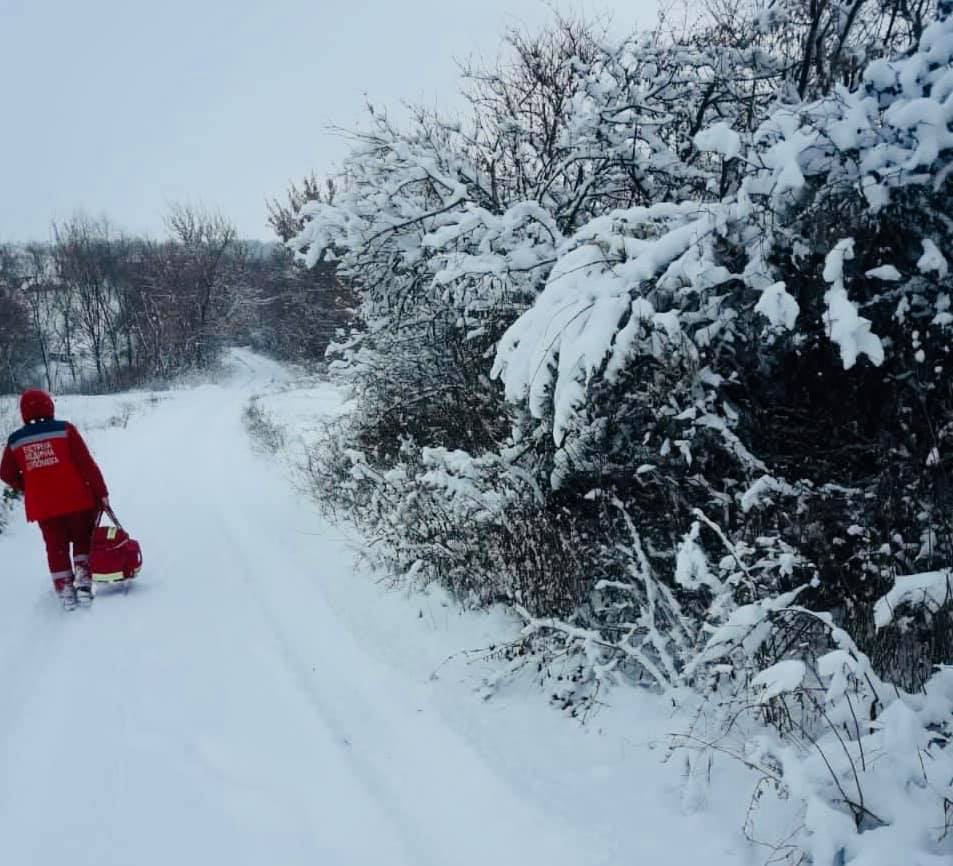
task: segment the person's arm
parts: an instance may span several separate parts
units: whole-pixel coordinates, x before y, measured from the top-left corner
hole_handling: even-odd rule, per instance
[[[0,480],[17,492],[22,492],[24,488],[22,472],[17,464],[12,451],[9,446],[5,446],[0,466]]]
[[[72,458],[81,475],[100,504],[106,503],[108,499],[108,490],[101,471],[90,453],[79,431],[72,424],[67,424],[68,439]]]

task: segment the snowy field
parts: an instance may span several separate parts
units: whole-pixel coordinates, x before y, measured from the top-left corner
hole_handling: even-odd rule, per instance
[[[79,424],[101,464],[118,514],[143,544],[147,568],[129,591],[103,591],[91,610],[63,614],[48,588],[39,534],[17,511],[0,543],[5,602],[0,610],[0,863],[27,866],[146,866],[152,864],[459,866],[679,866],[763,863],[769,855],[746,842],[741,831],[753,781],[728,761],[716,770],[708,796],[685,783],[681,757],[664,762],[669,732],[680,727],[660,700],[647,693],[618,689],[586,727],[551,708],[545,691],[529,676],[507,681],[487,695],[503,668],[478,650],[514,638],[520,626],[502,613],[462,613],[437,590],[420,596],[391,591],[353,564],[361,539],[325,521],[295,489],[291,468],[299,442],[342,406],[339,394],[327,384],[298,385],[284,368],[246,352],[235,352],[224,382],[152,394],[63,399],[59,414]],[[285,461],[255,452],[241,418],[252,396],[288,428],[289,456]]]

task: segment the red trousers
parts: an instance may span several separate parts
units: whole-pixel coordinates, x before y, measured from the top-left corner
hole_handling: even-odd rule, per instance
[[[50,571],[54,581],[71,581],[73,573],[73,563],[85,565],[88,561],[92,537],[98,513],[95,509],[43,520],[39,524],[46,547]]]

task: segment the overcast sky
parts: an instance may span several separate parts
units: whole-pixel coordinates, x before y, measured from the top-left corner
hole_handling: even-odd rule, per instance
[[[367,95],[375,104],[396,105],[403,99],[451,108],[456,103],[457,61],[473,55],[496,57],[503,30],[510,25],[539,26],[552,16],[544,0],[119,0],[0,0],[0,242],[48,238],[51,222],[82,209],[133,232],[161,234],[163,209],[171,202],[186,202],[221,211],[235,222],[244,237],[268,238],[265,197],[282,193],[288,181],[312,171],[325,174],[340,160],[345,146],[329,125],[353,126]],[[609,13],[619,34],[653,21],[657,0],[563,0],[558,8]]]

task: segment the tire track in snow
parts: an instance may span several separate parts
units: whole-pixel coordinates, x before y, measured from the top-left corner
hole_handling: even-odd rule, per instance
[[[375,806],[405,850],[406,857],[390,855],[388,862],[443,866],[420,842],[419,834],[412,832],[415,822],[399,807],[399,798],[381,796],[382,792],[392,790],[389,781],[349,745],[349,732],[329,699],[314,682],[314,673],[294,650],[262,591],[261,582],[269,572],[268,558],[253,521],[240,519],[249,504],[254,504],[256,491],[244,485],[241,465],[256,459],[241,423],[241,415],[254,387],[262,383],[252,367],[247,377],[242,375],[241,389],[218,391],[207,404],[201,428],[188,430],[189,462],[195,475],[189,480],[194,489],[203,492],[181,506],[174,518],[184,535],[190,526],[200,526],[209,546],[203,558],[216,566],[203,576],[202,594],[213,604],[215,598],[227,599],[227,608],[219,613],[238,621],[251,620],[250,634],[267,633],[280,670],[284,672],[295,693],[307,703],[309,716],[316,719],[326,733],[316,732],[316,739],[331,742],[339,759],[353,769],[352,777],[366,793],[368,805]],[[159,466],[165,484],[176,482]],[[358,696],[351,694],[347,705],[354,707]],[[168,565],[173,572],[183,571],[173,561]],[[265,370],[270,382],[277,378],[272,370]],[[210,494],[216,497],[214,504],[207,499]],[[236,592],[236,581],[244,589]],[[323,780],[314,778],[316,788]]]
[[[261,574],[265,568],[249,568],[247,563],[254,563],[258,554],[254,545],[247,542],[247,535],[237,531],[223,518],[223,537],[232,542],[231,549],[239,554],[233,560],[249,597],[253,599],[262,621],[267,626],[274,648],[283,668],[299,693],[308,703],[323,728],[328,731],[340,754],[354,771],[356,778],[372,802],[376,803],[387,817],[404,845],[408,863],[418,866],[443,866],[443,861],[435,858],[432,852],[422,847],[418,835],[408,831],[416,823],[412,816],[400,807],[399,797],[393,796],[392,783],[354,747],[348,727],[321,688],[316,676],[316,669],[303,660],[295,650],[259,587],[253,572]],[[364,704],[363,708],[368,714],[373,711],[351,691],[347,696],[346,705],[353,710],[356,704]],[[341,683],[337,682],[334,689],[340,691]],[[386,790],[388,797],[381,796]]]
[[[4,622],[4,632],[0,647],[0,671],[2,675],[2,706],[0,710],[0,814],[10,796],[8,767],[28,719],[36,683],[43,681],[57,664],[62,664],[63,648],[67,641],[70,627],[80,627],[81,623],[64,623],[59,604],[50,590],[42,556],[42,545],[34,539],[32,545],[26,534],[36,529],[26,524],[21,515],[16,515],[3,539],[7,546],[3,555],[7,562],[34,563],[34,573],[18,574],[16,583],[7,582],[5,606],[10,613],[18,608],[27,610],[26,614]]]

